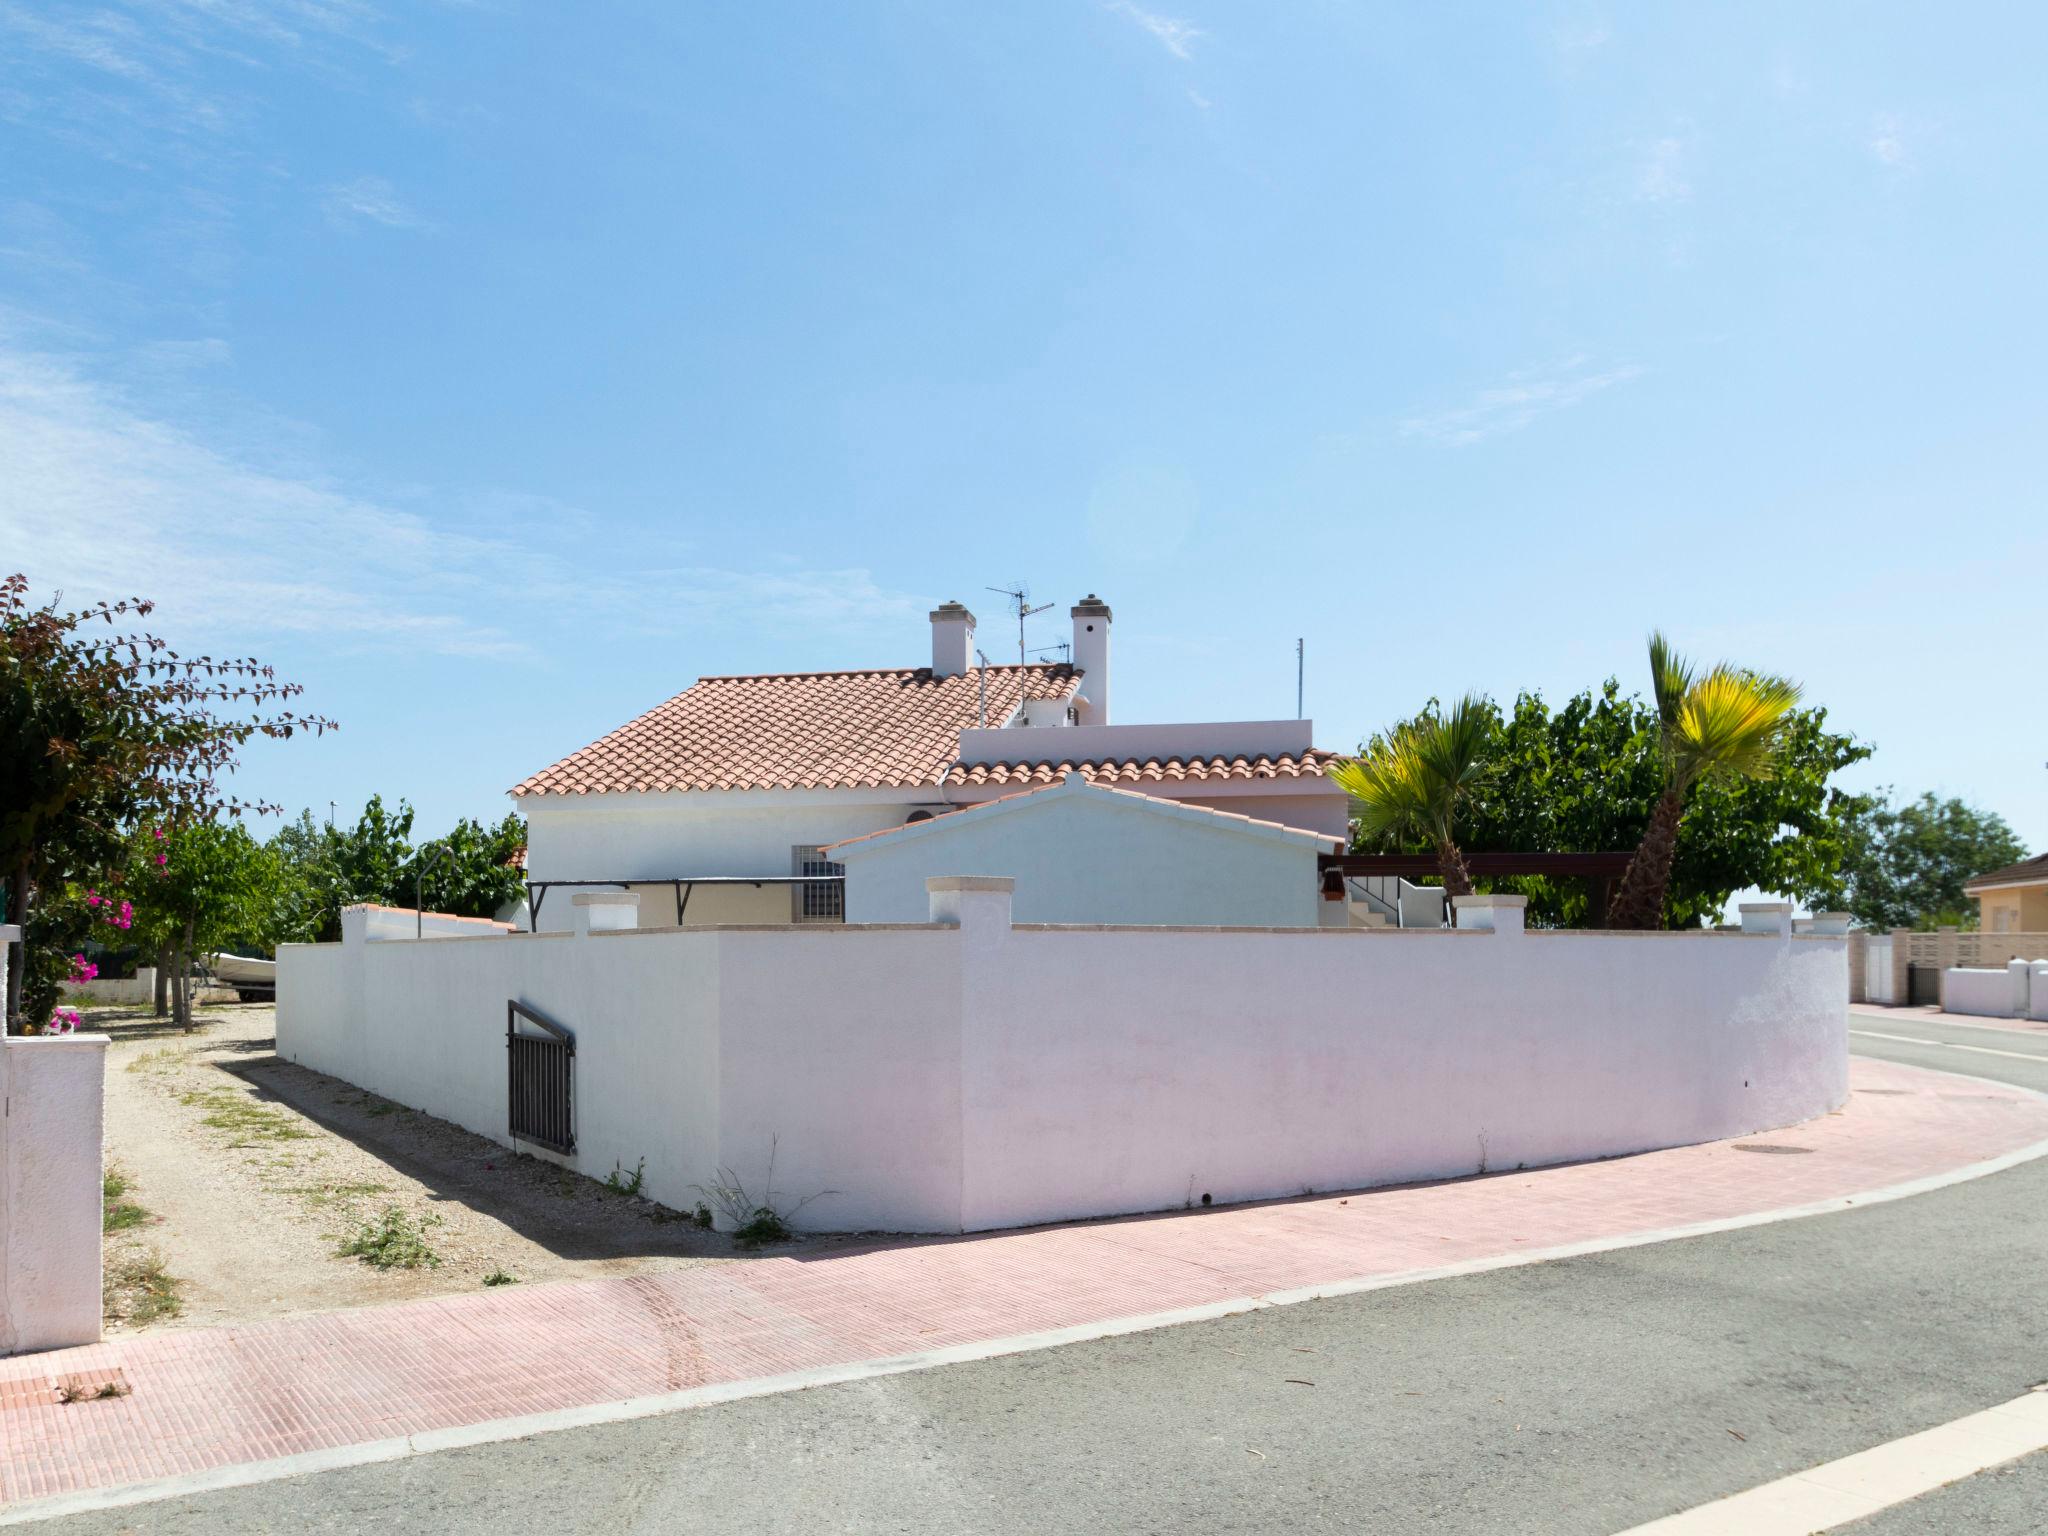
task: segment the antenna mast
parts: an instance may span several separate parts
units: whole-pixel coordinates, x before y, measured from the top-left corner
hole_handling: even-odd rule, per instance
[[[990,587],[986,589],[1007,597],[1018,624],[1019,666],[1025,665],[1028,660],[1025,631],[1025,623],[1028,618],[1051,608],[1053,604],[1049,603],[1032,606],[1029,601],[1028,586],[1020,580],[1014,588]]]
[[[1297,719],[1304,718],[1305,656],[1305,638],[1297,637]]]

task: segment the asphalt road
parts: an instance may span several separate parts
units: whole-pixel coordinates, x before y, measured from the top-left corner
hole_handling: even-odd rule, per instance
[[[495,1536],[510,1532],[1139,1532],[1610,1533],[2006,1401],[2048,1378],[2048,1159],[1947,1190],[1841,1214],[1280,1309],[1024,1355],[52,1521],[53,1533],[425,1532]],[[2035,1458],[1884,1513],[1854,1528],[1875,1535],[2048,1529],[2048,1458]],[[2048,1089],[2048,1039],[1954,1027],[1910,1015],[1851,1027],[2012,1052],[2008,1056],[1852,1036],[1856,1051]]]

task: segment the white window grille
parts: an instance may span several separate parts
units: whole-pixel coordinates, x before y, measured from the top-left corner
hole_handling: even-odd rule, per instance
[[[844,888],[841,880],[821,880],[816,883],[803,883],[792,886],[792,921],[796,923],[844,923]],[[792,873],[800,877],[844,875],[844,865],[823,858],[818,845],[801,845],[794,848],[792,854]]]

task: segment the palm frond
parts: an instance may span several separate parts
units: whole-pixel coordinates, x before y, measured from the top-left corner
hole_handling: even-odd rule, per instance
[[[1429,795],[1410,731],[1403,727],[1390,738],[1377,739],[1364,756],[1334,765],[1327,773],[1352,797],[1355,817],[1368,840],[1402,839],[1426,832],[1429,821]]]
[[[1648,649],[1653,695],[1660,721],[1667,729],[1675,723],[1694,682],[1694,668],[1672,648],[1660,631],[1653,631],[1649,638]]]
[[[1776,755],[1787,719],[1800,698],[1800,689],[1788,680],[1755,676],[1721,666],[1694,682],[1684,697],[1670,734],[1672,762],[1686,784],[1710,774],[1726,774],[1766,780],[1775,773]]]
[[[1451,842],[1458,805],[1482,775],[1493,724],[1486,700],[1469,693],[1444,714],[1433,710],[1374,740],[1360,757],[1334,766],[1329,775],[1352,796],[1361,831],[1371,840],[1422,838],[1439,843]]]

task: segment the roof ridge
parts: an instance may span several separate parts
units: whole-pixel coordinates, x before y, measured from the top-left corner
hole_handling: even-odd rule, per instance
[[[912,676],[932,673],[933,669],[927,665],[914,667],[868,667],[841,669],[825,669],[747,674],[704,674],[697,677],[697,682],[790,680],[808,678],[865,676]],[[1069,671],[1079,674],[1084,670],[1070,662],[990,663],[987,670],[1002,672],[1034,671],[1051,673]],[[981,670],[971,666],[969,673]]]

